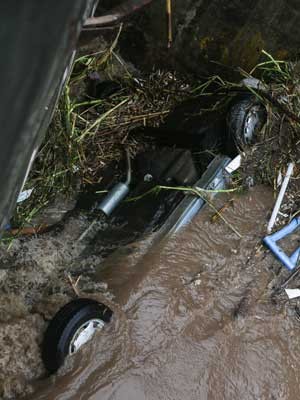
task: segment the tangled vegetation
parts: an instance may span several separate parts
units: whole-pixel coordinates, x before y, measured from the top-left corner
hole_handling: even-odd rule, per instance
[[[116,45],[116,40],[109,49],[104,52],[79,57],[74,64],[73,71],[57,107],[55,114],[26,185],[27,189],[34,188],[32,196],[18,206],[15,216],[15,223],[18,227],[30,223],[32,217],[61,193],[67,196],[87,185],[92,185],[101,182],[103,170],[111,161],[120,160],[125,145],[133,155],[143,149],[143,140],[128,134],[132,129],[142,126],[159,126],[174,107],[183,100],[193,97],[214,97],[215,102],[202,112],[215,110],[226,106],[237,93],[247,90],[256,95],[266,107],[268,116],[267,123],[256,139],[255,145],[243,149],[243,164],[241,173],[237,184],[251,176],[255,183],[270,183],[277,191],[277,178],[280,171],[284,175],[288,161],[295,161],[296,171],[293,179],[291,195],[293,199],[299,198],[300,128],[300,106],[299,65],[275,60],[268,54],[264,52],[266,60],[258,65],[249,73],[240,70],[241,79],[259,78],[260,85],[256,88],[250,85],[225,81],[219,76],[214,76],[192,86],[176,77],[173,73],[157,71],[147,76],[136,76],[130,72],[114,50]],[[106,96],[90,94],[89,85],[98,86],[91,77],[105,68],[109,68],[113,57],[122,65],[124,74],[118,80],[114,90]],[[288,214],[294,213],[295,209],[300,206],[296,201]]]
[[[132,76],[124,64],[124,74],[117,82],[113,82],[114,91],[105,96],[90,95],[90,86],[97,87],[98,82],[90,78],[105,68],[109,68],[112,55],[112,48],[103,53],[81,56],[74,62],[73,71],[56,108],[55,113],[24,189],[33,189],[31,197],[17,207],[13,223],[17,226],[28,225],[36,214],[55,199],[60,194],[68,196],[86,185],[98,184],[101,180],[103,169],[112,161],[118,161],[122,156],[125,146],[133,156],[143,148],[143,140],[129,135],[130,130],[142,126],[159,126],[175,105],[191,95],[189,85],[178,79],[173,73],[157,71],[147,76]]]

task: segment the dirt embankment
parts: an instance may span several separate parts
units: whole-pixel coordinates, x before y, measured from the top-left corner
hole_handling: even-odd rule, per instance
[[[101,258],[92,256],[81,258],[80,254],[84,247],[77,239],[90,222],[85,219],[76,217],[69,219],[61,230],[29,238],[20,238],[13,241],[9,249],[2,243],[0,250],[0,288],[1,294],[0,317],[0,345],[1,349],[0,372],[0,398],[7,399],[31,392],[31,382],[44,376],[46,372],[43,366],[41,358],[41,342],[48,322],[63,304],[76,296],[67,276],[71,276],[74,281],[81,276],[77,289],[86,295],[106,293],[106,285],[93,280],[92,275]],[[94,229],[101,229],[101,222]],[[106,296],[108,302],[110,296]]]

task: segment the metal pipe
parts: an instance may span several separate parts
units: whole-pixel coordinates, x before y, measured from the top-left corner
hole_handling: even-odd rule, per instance
[[[118,6],[117,6],[108,12],[101,16],[97,17],[88,18],[84,24],[84,28],[88,28],[97,26],[102,26],[119,23],[122,19],[128,16],[143,7],[152,2],[152,0],[127,0],[127,1]]]
[[[263,240],[264,243],[281,262],[284,266],[290,270],[294,270],[298,264],[300,253],[300,247],[293,252],[291,256],[287,255],[279,245],[276,243],[289,235],[294,231],[300,226],[300,217],[296,217],[286,226],[272,235],[266,236]]]
[[[110,216],[115,209],[127,195],[129,192],[129,186],[131,182],[132,177],[132,173],[130,155],[128,149],[126,149],[127,171],[127,175],[125,183],[120,182],[115,185],[109,192],[101,202],[96,209],[103,212],[106,216]]]
[[[129,188],[126,184],[122,183],[117,183],[110,191],[101,202],[98,206],[96,210],[102,211],[107,217],[110,216],[115,209],[120,203],[127,195],[129,192]]]
[[[115,185],[98,205],[96,208],[98,211],[102,211],[107,217],[111,215],[114,210],[127,195],[129,192],[129,185],[131,184],[132,176],[132,170],[131,163],[130,154],[128,149],[126,149],[127,173],[126,180],[124,183],[120,182]],[[97,222],[97,219],[94,219],[87,229],[82,233],[78,239],[78,242],[82,241],[90,232],[93,228]]]

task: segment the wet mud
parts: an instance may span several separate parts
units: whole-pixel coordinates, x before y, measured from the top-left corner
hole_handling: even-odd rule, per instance
[[[300,348],[299,337],[300,324],[295,317],[292,305],[283,295],[272,296],[272,288],[278,279],[279,264],[260,246],[273,200],[272,191],[265,187],[257,187],[245,194],[234,196],[233,205],[224,211],[224,216],[240,234],[241,238],[223,221],[210,222],[214,211],[206,207],[184,231],[153,246],[153,237],[112,255],[96,269],[95,280],[106,283],[115,305],[115,315],[112,322],[78,353],[68,359],[57,375],[34,383],[35,394],[27,398],[40,400],[85,399],[128,399],[132,400],[183,399],[195,400],[248,399],[298,399],[299,387]],[[229,199],[224,197],[217,200],[218,206],[222,206]]]
[[[90,222],[85,218],[78,216],[69,218],[61,228],[48,233],[34,236],[30,238],[17,238],[11,244],[2,242],[0,248],[0,399],[13,399],[23,395],[31,394],[33,390],[32,383],[47,376],[41,358],[41,345],[47,325],[58,309],[76,296],[67,275],[69,274],[74,281],[81,275],[78,290],[85,296],[107,294],[105,298],[108,303],[111,296],[106,291],[106,284],[99,282],[94,282],[90,275],[101,260],[101,256],[79,257],[85,246],[76,240]],[[100,221],[94,229],[102,230],[103,225]]]

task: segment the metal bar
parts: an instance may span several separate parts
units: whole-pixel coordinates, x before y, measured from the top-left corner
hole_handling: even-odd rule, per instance
[[[263,242],[272,252],[281,263],[288,269],[292,271],[296,268],[298,261],[300,253],[300,248],[296,249],[293,254],[289,256],[277,245],[277,241],[282,239],[289,235],[294,231],[300,226],[300,216],[292,220],[290,224],[285,227],[277,232],[264,238]]]
[[[108,25],[115,24],[119,23],[122,19],[130,15],[145,6],[151,3],[153,0],[129,0],[114,8],[108,12],[101,16],[97,17],[88,18],[84,24],[84,28],[96,27]]]

